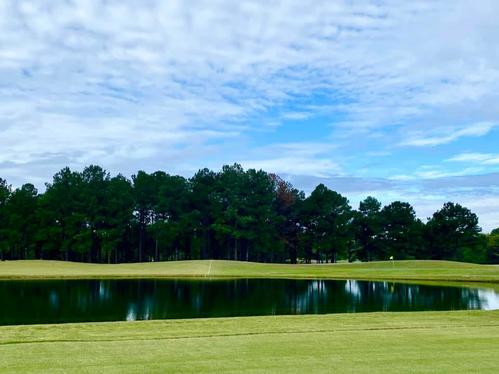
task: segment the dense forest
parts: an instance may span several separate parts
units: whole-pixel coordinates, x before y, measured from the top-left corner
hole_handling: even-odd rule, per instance
[[[194,259],[227,259],[268,262],[334,262],[338,260],[365,261],[396,259],[442,259],[486,263],[499,263],[499,228],[487,235],[481,233],[477,216],[465,207],[449,202],[424,222],[417,218],[414,209],[409,203],[396,201],[384,207],[375,197],[368,197],[360,203],[356,210],[351,207],[347,198],[323,185],[319,185],[307,196],[276,175],[253,169],[245,170],[237,163],[218,172],[202,169],[189,179],[159,171],[149,174],[141,170],[129,180],[122,175],[112,176],[100,167],[92,165],[79,172],[64,168],[55,175],[51,183],[47,183],[45,192],[40,194],[31,183],[14,189],[0,178],[0,258],[4,260],[36,258],[108,263]]]

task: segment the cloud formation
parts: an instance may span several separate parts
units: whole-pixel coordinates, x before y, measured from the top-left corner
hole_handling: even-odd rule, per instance
[[[411,146],[434,146],[449,143],[463,137],[480,137],[487,134],[499,124],[488,122],[482,122],[473,124],[460,128],[444,128],[438,130],[439,134],[418,134],[403,141],[401,144]]]
[[[446,161],[462,162],[475,163],[487,165],[499,165],[499,154],[469,153],[461,153],[450,158]]]

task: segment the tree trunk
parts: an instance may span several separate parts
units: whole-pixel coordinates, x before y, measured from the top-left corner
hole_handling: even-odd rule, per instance
[[[142,223],[140,224],[139,233],[139,241],[138,258],[138,262],[141,262],[142,260],[143,243],[144,239],[144,224]]]
[[[238,239],[235,239],[234,250],[234,260],[237,261],[238,259]]]
[[[291,247],[290,256],[290,261],[292,264],[296,264],[297,262],[297,254],[296,247],[294,246]]]
[[[159,246],[157,238],[155,241],[155,260],[156,262],[159,261]]]

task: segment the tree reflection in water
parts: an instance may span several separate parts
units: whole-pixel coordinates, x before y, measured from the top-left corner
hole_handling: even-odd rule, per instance
[[[452,310],[461,309],[499,309],[499,292],[488,289],[349,280],[277,280],[255,279],[221,280],[143,280],[78,280],[36,281],[0,281],[0,324],[16,324],[155,319],[207,317],[285,314],[309,314],[385,311]]]

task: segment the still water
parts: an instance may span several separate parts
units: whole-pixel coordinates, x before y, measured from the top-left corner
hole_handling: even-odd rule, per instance
[[[404,284],[400,283],[346,280],[290,280],[241,279],[237,280],[65,280],[43,281],[0,281],[0,325],[94,321],[112,321],[257,315],[302,314],[347,313],[381,311],[403,311],[481,309],[499,309],[499,292],[490,289]]]

